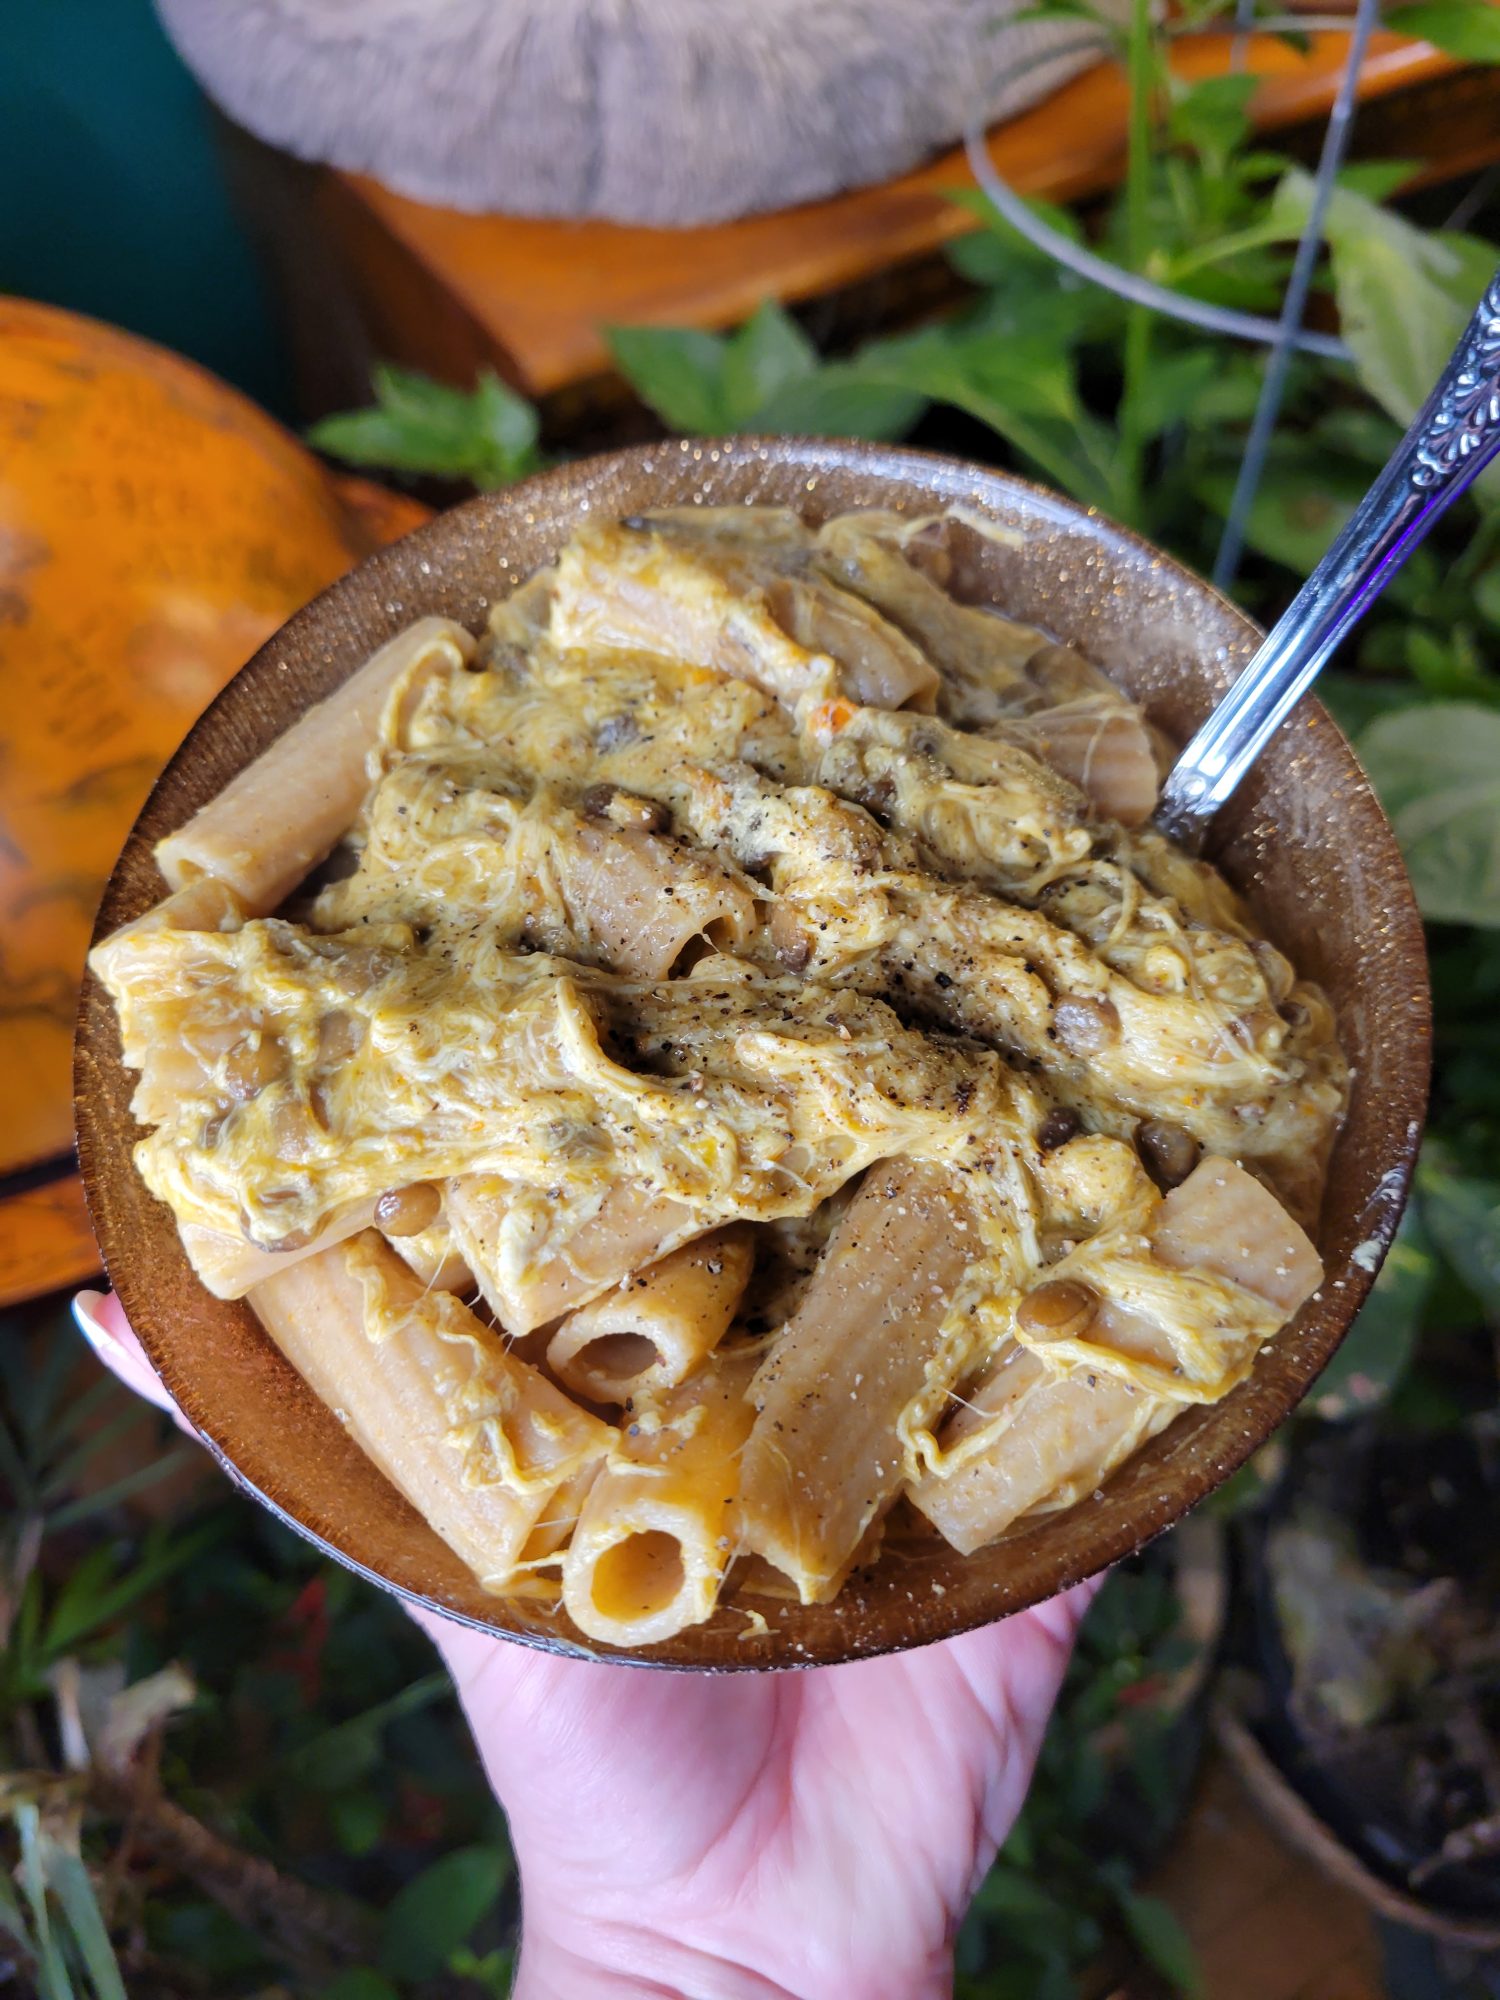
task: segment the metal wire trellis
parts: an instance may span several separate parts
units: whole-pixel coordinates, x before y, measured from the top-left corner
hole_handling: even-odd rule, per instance
[[[1280,313],[1274,319],[1210,304],[1133,272],[1070,240],[1041,219],[998,173],[990,156],[982,124],[975,120],[964,132],[965,151],[976,182],[1001,217],[1025,239],[1061,267],[1125,300],[1197,329],[1269,347],[1270,353],[1212,575],[1221,590],[1232,585],[1243,553],[1246,528],[1263,475],[1283,401],[1291,359],[1299,351],[1338,361],[1352,359],[1347,345],[1337,337],[1307,330],[1304,322],[1329,204],[1351,140],[1361,66],[1379,10],[1378,0],[1357,0],[1356,15],[1312,21],[1307,17],[1287,17],[1300,33],[1312,26],[1349,29],[1350,44],[1321,149],[1306,221],[1297,243]],[[1233,68],[1243,67],[1245,38],[1251,28],[1266,31],[1284,24],[1254,17],[1255,0],[1235,0]],[[1037,56],[1039,62],[1098,48],[1096,35]],[[1213,32],[1218,22],[1185,27],[1185,33]]]

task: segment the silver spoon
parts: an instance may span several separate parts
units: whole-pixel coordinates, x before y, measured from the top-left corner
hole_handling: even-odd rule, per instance
[[[1192,853],[1199,852],[1210,823],[1256,761],[1270,738],[1312,684],[1334,650],[1449,506],[1461,495],[1500,449],[1500,276],[1497,272],[1429,398],[1386,466],[1278,623],[1180,755],[1163,786],[1154,824]]]

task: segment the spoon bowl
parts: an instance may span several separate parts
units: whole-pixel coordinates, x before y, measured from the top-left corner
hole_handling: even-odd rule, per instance
[[[559,1609],[490,1597],[364,1456],[263,1334],[248,1305],[213,1299],[192,1275],[169,1211],[150,1196],[132,1166],[131,1074],[122,1065],[112,1007],[96,979],[87,981],[80,1014],[75,1073],[79,1147],[91,1212],[114,1286],[161,1377],[233,1477],[290,1525],[358,1572],[414,1601],[529,1644],[659,1666],[722,1670],[829,1664],[942,1639],[1037,1602],[1137,1549],[1226,1479],[1292,1411],[1341,1341],[1393,1237],[1416,1154],[1427,1089],[1429,1008],[1422,926],[1392,833],[1350,749],[1324,709],[1308,700],[1275,739],[1213,826],[1209,854],[1251,901],[1269,936],[1330,993],[1354,1073],[1351,1107],[1333,1157],[1319,1240],[1328,1274],[1321,1291],[1260,1355],[1249,1378],[1221,1403],[1189,1412],[1077,1507],[1028,1522],[969,1559],[934,1538],[894,1533],[878,1563],[852,1576],[833,1605],[802,1607],[769,1574],[741,1567],[711,1621],[637,1656],[586,1645]],[[581,519],[683,504],[781,504],[814,519],[865,506],[918,515],[960,509],[953,586],[962,597],[1002,606],[1099,662],[1179,741],[1193,732],[1257,647],[1258,630],[1215,591],[1153,548],[1068,501],[996,471],[895,447],[781,439],[659,444],[567,466],[457,508],[367,561],[300,612],[249,662],[200,719],[154,789],[117,862],[98,915],[97,937],[139,914],[164,892],[151,849],[404,624],[434,612],[480,629],[493,602],[555,553]]]

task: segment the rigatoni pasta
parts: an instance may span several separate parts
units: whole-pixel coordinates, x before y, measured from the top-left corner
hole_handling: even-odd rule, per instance
[[[503,1590],[527,1561],[529,1540],[544,1518],[555,1514],[563,1489],[581,1497],[579,1475],[596,1473],[614,1438],[613,1428],[572,1404],[451,1295],[422,1285],[373,1231],[349,1240],[259,1284],[251,1302],[274,1341],[374,1461],[490,1589]]]
[[[646,1648],[711,1615],[738,1560],[773,1564],[804,1602],[832,1601],[893,1518],[971,1553],[1034,1515],[1078,1503],[1185,1408],[1227,1395],[1322,1278],[1311,1229],[1348,1084],[1328,1002],[1265,940],[1223,880],[1149,831],[1161,742],[1144,714],[1074,649],[948,591],[950,522],[856,513],[810,527],[788,510],[701,509],[580,528],[554,563],[496,605],[485,636],[430,618],[399,635],[159,848],[166,899],[97,948],[91,963],[114,997],[144,1133],[135,1157],[210,1290],[249,1301],[284,1354],[488,1590],[533,1592],[545,1576],[590,1644]]]
[[[591,1638],[619,1646],[651,1645],[709,1617],[740,1541],[736,1518],[740,1486],[740,1456],[752,1414],[746,1395],[754,1368],[744,1354],[711,1355],[690,1379],[631,1413],[613,1453],[588,1490],[562,1564],[563,1603],[578,1628]]]
[[[564,1318],[547,1343],[547,1364],[554,1375],[577,1394],[603,1403],[628,1402],[678,1387],[704,1363],[730,1328],[749,1280],[755,1253],[750,1225],[737,1224],[701,1237],[648,1267],[631,1272],[609,1292]]]
[[[384,647],[333,696],[306,712],[270,749],[179,830],[158,845],[157,860],[166,881],[177,890],[206,875],[232,888],[248,910],[261,913],[274,909],[333,847],[352,822],[368,785],[367,756],[377,742],[382,713],[394,686],[415,690],[423,673],[465,664],[475,650],[471,635],[451,620],[431,618],[419,621]]]

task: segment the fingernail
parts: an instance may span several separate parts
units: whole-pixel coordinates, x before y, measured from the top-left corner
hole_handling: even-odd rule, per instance
[[[73,1297],[71,1309],[76,1323],[86,1339],[102,1355],[121,1356],[123,1351],[115,1337],[97,1316],[98,1308],[104,1301],[106,1295],[96,1290],[82,1289]]]

